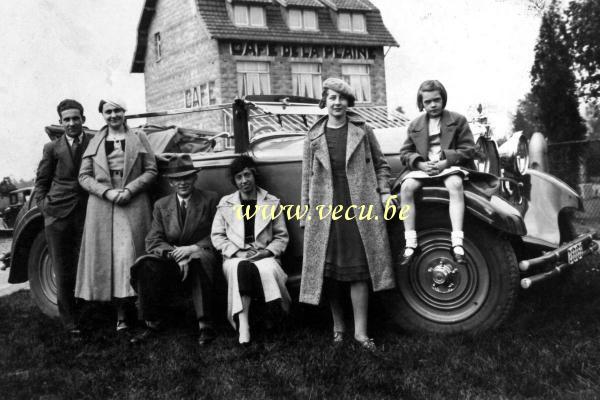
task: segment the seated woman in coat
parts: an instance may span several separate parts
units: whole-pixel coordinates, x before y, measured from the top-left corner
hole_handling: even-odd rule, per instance
[[[230,167],[231,178],[238,190],[232,194],[225,196],[220,200],[212,226],[211,239],[214,247],[222,253],[224,258],[223,269],[228,285],[228,319],[235,329],[234,316],[238,314],[239,324],[239,343],[247,346],[250,342],[249,308],[252,298],[263,298],[266,303],[279,300],[283,309],[289,312],[290,296],[285,286],[287,276],[281,267],[279,258],[286,248],[289,239],[283,215],[271,218],[271,207],[279,208],[280,200],[256,185],[256,166],[251,157],[241,156],[234,160]],[[262,207],[268,207],[269,212],[262,213]]]

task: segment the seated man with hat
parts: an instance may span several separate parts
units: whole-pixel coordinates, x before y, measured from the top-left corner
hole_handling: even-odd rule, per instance
[[[203,345],[216,338],[211,319],[212,293],[216,260],[210,238],[211,227],[219,197],[216,193],[197,189],[193,186],[197,178],[197,172],[188,153],[171,158],[163,174],[176,192],[160,199],[154,205],[152,225],[145,241],[147,255],[140,257],[131,270],[131,284],[138,293],[140,313],[146,324],[145,331],[131,339],[132,344],[143,341],[162,329],[162,319],[166,297],[187,287],[191,289],[199,330],[198,344]]]

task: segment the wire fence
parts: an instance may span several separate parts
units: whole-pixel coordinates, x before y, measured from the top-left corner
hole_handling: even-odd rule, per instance
[[[569,173],[565,171],[556,173],[560,177],[564,179],[564,176],[572,176],[573,165],[577,171],[575,179],[577,184],[573,185],[580,195],[583,201],[584,211],[578,211],[575,215],[578,223],[591,228],[600,229],[600,140],[586,140],[582,141],[564,142],[551,145],[549,149],[550,162],[551,164],[557,160],[553,155],[558,150],[566,150],[566,154],[570,155],[574,162],[571,166]]]

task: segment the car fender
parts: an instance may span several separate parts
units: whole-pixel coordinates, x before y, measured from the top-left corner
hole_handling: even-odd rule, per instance
[[[569,209],[574,210],[583,210],[583,203],[580,196],[571,187],[561,180],[549,174],[536,170],[528,170],[527,173],[531,179],[531,190],[528,200],[529,204],[524,214],[524,219],[527,230],[527,234],[523,239],[524,241],[552,247],[557,247],[561,241],[561,233],[559,223],[559,219],[562,212]]]
[[[35,206],[24,213],[18,220],[15,226],[11,248],[11,255],[10,270],[8,282],[14,284],[28,281],[28,265],[29,252],[33,241],[40,231],[43,231],[44,227],[43,217],[39,208]]]
[[[497,196],[493,196],[489,199],[473,192],[469,191],[465,191],[465,211],[466,215],[470,216],[490,226],[495,230],[503,232],[510,235],[521,236],[525,235],[527,231],[525,224],[518,210],[509,203]],[[426,208],[428,205],[437,204],[443,205],[447,207],[449,203],[449,196],[446,188],[438,187],[423,187],[419,204],[424,204]],[[417,219],[419,217],[417,210]]]

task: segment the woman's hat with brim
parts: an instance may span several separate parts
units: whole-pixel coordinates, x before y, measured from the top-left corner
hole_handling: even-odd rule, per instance
[[[167,166],[161,171],[163,176],[169,178],[174,178],[183,177],[197,173],[199,170],[194,167],[193,163],[189,154],[183,154],[172,157],[168,162]]]
[[[334,91],[345,96],[346,98],[350,99],[355,100],[354,91],[350,85],[343,80],[338,78],[327,78],[323,83],[323,89],[329,89]]]

